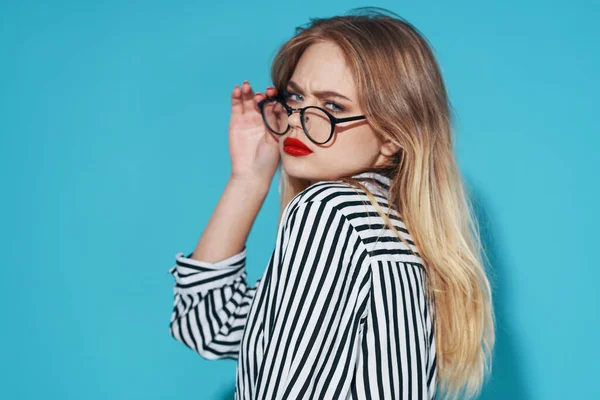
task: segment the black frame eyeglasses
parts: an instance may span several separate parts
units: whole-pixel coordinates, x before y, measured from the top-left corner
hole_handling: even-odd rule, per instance
[[[298,111],[300,112],[300,118],[304,133],[314,144],[321,145],[327,143],[334,136],[335,124],[365,119],[365,115],[356,116],[341,118],[337,118],[325,109],[317,106],[309,106],[297,108],[290,107],[286,102],[284,97],[280,95],[277,96],[271,97],[262,100],[258,104],[265,126],[272,132],[280,136],[286,134],[289,130],[290,127],[289,120],[286,128],[283,132],[274,131],[269,125],[265,113],[265,105],[272,102],[279,102],[286,110],[289,118],[293,112]],[[320,142],[311,137],[305,124],[305,120],[304,115],[306,110],[313,108],[319,110],[327,115],[331,123],[331,130],[326,140]]]

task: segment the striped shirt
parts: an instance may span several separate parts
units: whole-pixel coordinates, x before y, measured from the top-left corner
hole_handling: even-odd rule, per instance
[[[436,390],[436,350],[434,336],[433,304],[425,297],[424,264],[398,212],[391,208],[390,220],[409,244],[409,248],[386,226],[363,190],[340,181],[322,181],[314,184],[294,197],[284,210],[274,249],[263,276],[252,286],[246,282],[246,246],[240,253],[215,263],[198,261],[177,252],[175,265],[168,271],[175,277],[174,302],[169,331],[173,337],[207,359],[237,359],[235,399],[434,399]],[[374,195],[384,212],[388,212],[386,196],[391,180],[377,172],[363,172],[355,175]]]

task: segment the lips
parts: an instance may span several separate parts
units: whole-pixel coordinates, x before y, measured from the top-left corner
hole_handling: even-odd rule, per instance
[[[286,138],[284,141],[284,147],[292,147],[300,149],[307,152],[312,152],[303,142],[298,139],[294,138]]]

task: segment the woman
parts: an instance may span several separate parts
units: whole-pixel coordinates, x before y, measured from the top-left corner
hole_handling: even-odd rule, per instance
[[[208,359],[237,358],[236,399],[431,399],[437,396],[471,398],[478,394],[489,370],[494,338],[494,323],[490,286],[483,267],[479,236],[453,154],[448,97],[434,56],[424,37],[408,22],[382,12],[361,12],[312,21],[281,47],[272,65],[273,88],[254,94],[248,82],[233,90],[229,137],[232,171],[228,184],[195,250],[187,256],[179,252],[171,272],[176,279],[174,308],[170,328],[173,337]],[[252,286],[245,281],[246,239],[280,161],[281,216],[275,247],[263,276]]]

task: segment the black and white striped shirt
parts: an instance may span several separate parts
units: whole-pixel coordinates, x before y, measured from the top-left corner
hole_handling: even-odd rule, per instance
[[[391,210],[391,220],[410,245],[415,254],[387,228],[363,190],[339,181],[323,181],[314,184],[294,197],[285,209],[278,231],[276,244],[263,276],[252,286],[246,282],[246,247],[239,253],[216,263],[201,262],[177,253],[175,264],[169,271],[175,278],[173,311],[170,326],[172,336],[207,359],[237,358],[236,399],[434,399],[436,386],[436,350],[434,337],[433,306],[425,297],[424,265],[404,224],[395,210]],[[364,172],[354,175],[373,192],[384,212],[388,211],[385,195],[389,189],[390,179],[376,172]]]

